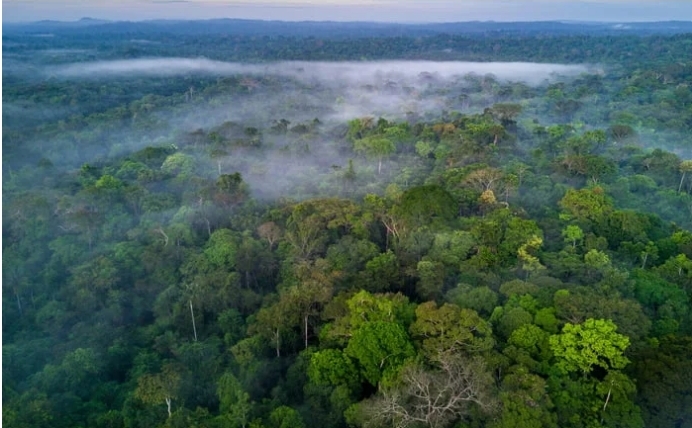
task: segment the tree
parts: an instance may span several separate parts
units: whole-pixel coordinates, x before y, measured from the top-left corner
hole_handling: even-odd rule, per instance
[[[648,260],[656,261],[658,258],[658,248],[652,241],[648,241],[643,247],[640,253],[640,258],[642,262],[641,268],[645,270]]]
[[[135,397],[147,404],[159,404],[165,402],[169,418],[172,414],[172,401],[178,397],[178,390],[181,378],[178,370],[172,364],[167,364],[162,369],[160,373],[154,374],[145,374],[140,377],[137,382],[137,387],[135,391]]]
[[[616,333],[617,327],[612,321],[600,319],[588,319],[582,324],[574,325],[569,323],[565,324],[561,334],[551,336],[549,340],[551,348],[558,360],[557,367],[566,372],[580,372],[585,375],[589,374],[596,366],[607,371],[613,369],[622,369],[629,363],[629,359],[623,355],[630,342],[627,336]]]
[[[692,360],[688,357],[692,351],[692,338],[669,335],[662,339],[657,347],[644,350],[634,360],[634,375],[636,379],[638,392],[637,401],[642,407],[645,427],[662,428],[675,426],[688,427],[692,421]]]
[[[399,203],[393,208],[396,215],[402,219],[410,229],[413,229],[428,225],[434,222],[448,222],[456,217],[458,211],[456,202],[452,196],[440,186],[432,185],[418,186],[409,189],[401,194]]]
[[[584,262],[589,271],[592,275],[599,274],[605,274],[607,270],[611,268],[611,261],[609,256],[603,252],[595,249],[591,249],[584,256]]]
[[[555,404],[559,427],[573,428],[610,426],[614,427],[644,428],[640,408],[632,401],[635,397],[636,389],[634,382],[625,375],[617,371],[610,371],[602,379],[591,377],[572,377],[553,373],[548,380],[550,395]]]
[[[383,158],[395,152],[396,149],[394,143],[388,138],[376,136],[367,137],[359,139],[354,142],[354,151],[364,153],[371,158],[377,159],[378,163],[378,174],[381,174],[381,171]]]
[[[469,138],[482,146],[488,146],[492,144],[493,147],[496,147],[501,138],[505,137],[507,135],[507,131],[503,125],[495,123],[490,120],[485,119],[475,123],[467,123],[465,127],[464,132]]]
[[[284,236],[286,240],[293,248],[297,258],[301,260],[309,259],[322,250],[328,238],[324,234],[326,227],[325,220],[319,214],[315,213],[313,208],[306,204],[299,204],[294,209],[291,215],[287,221],[287,226]]]
[[[485,168],[478,169],[469,173],[464,180],[465,183],[473,187],[477,191],[481,193],[485,191],[497,191],[503,177],[502,171],[495,168],[487,167]]]
[[[416,364],[407,365],[402,371],[396,383],[382,388],[378,396],[360,405],[364,427],[390,426],[396,428],[405,428],[423,426],[434,428],[445,428],[461,420],[469,415],[471,408],[475,407],[484,413],[490,413],[495,409],[496,403],[492,397],[493,381],[482,360],[478,359],[467,360],[447,353],[434,360],[432,369]]]
[[[290,302],[286,299],[279,299],[278,301],[268,306],[262,308],[257,312],[254,324],[250,326],[249,333],[256,333],[269,340],[273,345],[275,349],[277,358],[281,356],[282,334],[286,333],[290,327],[296,325],[295,312],[290,309]]]
[[[225,208],[229,208],[237,205],[243,202],[247,197],[249,193],[247,186],[240,173],[237,172],[232,174],[221,174],[216,181],[215,191],[213,197],[214,201]]]
[[[572,248],[576,248],[576,244],[584,238],[584,234],[582,230],[579,226],[575,225],[569,225],[562,231],[562,235],[566,241],[572,244]]]
[[[522,365],[521,369],[530,369],[535,372],[542,373],[546,372],[545,367],[553,353],[550,350],[548,339],[550,335],[545,331],[539,327],[533,324],[524,324],[512,332],[507,341],[508,346],[503,351],[503,353]]]
[[[250,414],[252,410],[252,404],[250,401],[249,394],[243,390],[241,384],[231,372],[226,372],[221,377],[218,382],[217,392],[220,403],[219,409],[223,418],[229,422],[231,427],[235,427],[246,428],[250,421]]]
[[[610,127],[608,131],[609,135],[615,142],[619,143],[624,142],[630,139],[634,139],[638,136],[636,132],[631,126],[624,124],[615,124]]]
[[[373,194],[367,194],[364,198],[364,203],[369,216],[380,221],[386,230],[386,246],[388,250],[390,246],[390,237],[393,237],[394,243],[398,242],[402,236],[406,234],[407,230],[407,224],[401,216],[400,210],[393,209],[391,200],[383,198]]]
[[[508,126],[515,123],[515,119],[522,111],[522,107],[520,104],[508,103],[499,103],[494,105],[490,109],[490,114],[504,126]]]
[[[325,310],[325,318],[336,320],[324,328],[324,335],[322,339],[334,340],[341,344],[347,339],[351,338],[358,329],[368,323],[375,322],[395,323],[400,325],[406,330],[415,317],[415,305],[409,302],[408,298],[401,294],[372,294],[365,290],[361,290],[349,298],[344,293],[336,297]]]
[[[305,425],[299,413],[295,410],[287,406],[280,406],[272,411],[269,416],[270,428],[305,428]]]
[[[308,370],[308,376],[313,383],[320,385],[330,385],[334,386],[345,385],[351,387],[356,387],[359,375],[357,369],[351,358],[341,351],[334,349],[326,349],[312,354]]]
[[[428,253],[428,257],[433,260],[441,262],[449,268],[453,269],[457,269],[461,262],[467,259],[475,244],[474,239],[468,231],[453,230],[448,232],[439,232],[435,234],[433,244]]]
[[[502,403],[501,414],[498,420],[490,425],[491,428],[558,428],[557,417],[554,411],[554,406],[548,392],[548,388],[545,380],[539,376],[532,374],[523,366],[514,366],[512,372],[506,375],[502,380],[500,399]]]
[[[409,340],[407,333],[401,325],[390,322],[375,321],[365,323],[354,332],[344,352],[359,363],[361,370],[361,376],[372,385],[377,385],[384,378],[391,379],[407,359],[415,356],[415,351]]]
[[[161,166],[161,170],[169,174],[176,176],[180,179],[189,179],[194,172],[195,166],[195,159],[191,156],[180,152],[169,155]]]
[[[471,309],[485,316],[489,316],[497,305],[498,301],[498,297],[496,292],[486,286],[480,287],[475,287],[468,284],[460,283],[446,294],[445,299],[451,303],[455,304],[461,308],[466,308]]]
[[[469,309],[461,309],[455,305],[445,303],[439,309],[435,302],[425,302],[416,307],[416,320],[409,329],[413,337],[422,341],[422,348],[426,356],[433,358],[440,354],[471,354],[488,351],[493,347],[494,343],[491,326],[474,311]]]
[[[518,258],[522,263],[522,269],[527,272],[527,278],[531,273],[535,273],[547,269],[540,262],[539,258],[529,253],[529,250],[537,251],[543,244],[543,239],[537,235],[533,235],[522,245],[518,248]]]
[[[331,299],[335,280],[340,276],[340,272],[331,271],[328,262],[324,259],[319,259],[314,262],[303,262],[298,264],[295,269],[296,280],[300,282],[288,290],[286,294],[287,301],[287,306],[298,312],[303,325],[303,333],[305,350],[308,346],[309,332],[309,318],[319,314],[323,306]]]
[[[598,222],[613,210],[611,199],[606,196],[603,188],[596,186],[597,187],[577,190],[573,189],[569,189],[563,198],[559,203],[562,209],[578,220],[582,221],[589,220],[593,222]]]
[[[438,298],[444,285],[445,273],[442,263],[432,261],[423,259],[417,263],[416,269],[419,281],[416,287],[417,294],[425,300]]]
[[[681,192],[684,181],[688,172],[692,172],[692,160],[685,160],[680,163],[679,169],[682,174],[678,189],[678,192]]]
[[[274,244],[281,238],[281,228],[272,221],[270,221],[261,224],[257,229],[258,235],[263,239],[267,240],[270,250],[273,249]]]
[[[676,332],[687,323],[690,310],[688,304],[689,298],[682,288],[665,280],[653,272],[636,269],[631,276],[634,283],[634,295],[643,306],[654,322],[654,329],[658,335],[663,335]]]
[[[368,132],[375,128],[375,118],[370,116],[358,118],[352,120],[348,122],[348,128],[347,137],[353,141],[363,139]]]
[[[394,253],[390,249],[387,252],[376,255],[365,263],[365,270],[360,272],[362,280],[362,288],[369,291],[376,292],[381,292],[397,288],[401,281],[401,277],[399,261]]]

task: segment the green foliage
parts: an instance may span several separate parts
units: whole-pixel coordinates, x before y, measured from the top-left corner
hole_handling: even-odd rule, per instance
[[[272,411],[269,416],[269,428],[305,428],[305,425],[299,413],[295,410],[287,406],[280,406]]]
[[[186,178],[193,174],[195,166],[195,159],[191,156],[178,152],[167,157],[161,166],[161,170],[165,172],[182,178]]]
[[[2,51],[11,60],[3,75],[3,424],[15,427],[325,427],[363,426],[503,427],[681,427],[689,425],[692,270],[692,174],[689,152],[692,132],[690,36],[670,27],[644,23],[625,32],[602,26],[516,24],[501,33],[451,26],[447,35],[434,28],[390,28],[339,29],[238,22],[217,35],[220,24],[209,21],[200,32],[191,24],[153,30],[152,24],[109,26],[51,26],[52,38],[6,28]],[[314,81],[310,63],[292,73],[214,76],[197,73],[132,74],[125,80],[106,73],[85,79],[39,75],[56,65],[141,57],[200,57],[223,61],[263,63],[286,60],[359,61],[411,58],[445,60],[601,64],[609,71],[558,77],[541,86],[487,75],[444,76],[430,70],[402,83],[395,73],[354,88],[350,77],[333,86]],[[458,391],[463,399],[430,408],[426,397],[453,398]],[[372,115],[343,122],[354,110]]]
[[[569,189],[559,204],[567,214],[582,222],[587,221],[595,222],[599,221],[612,210],[612,203],[606,195],[603,189],[599,186],[589,189],[580,189],[582,190]]]
[[[242,388],[241,384],[232,373],[226,371],[219,380],[217,391],[220,403],[219,408],[221,414],[231,427],[244,427],[248,425],[252,408],[249,396]]]
[[[407,190],[401,195],[400,202],[396,209],[397,214],[400,216],[413,227],[419,227],[436,222],[447,222],[454,218],[457,212],[455,201],[445,190],[437,186],[420,186]]]
[[[639,407],[632,402],[636,388],[633,382],[628,377],[621,373],[614,371],[607,374],[602,381],[583,377],[576,379],[565,377],[550,377],[548,382],[558,418],[559,426],[571,427],[626,426],[643,428],[644,425]]]
[[[498,303],[498,298],[497,294],[487,286],[481,287],[474,287],[470,285],[461,283],[455,288],[449,291],[446,296],[446,300],[462,308],[472,309],[482,315],[489,316]]]
[[[442,354],[452,353],[457,354],[470,354],[489,351],[494,345],[491,326],[478,315],[475,311],[467,309],[461,309],[454,305],[445,304],[438,308],[435,302],[426,302],[416,307],[416,321],[411,325],[410,330],[412,336],[421,341],[422,349],[425,355],[432,357]]]
[[[499,419],[490,425],[493,428],[557,428],[557,416],[554,412],[554,406],[548,394],[546,381],[540,377],[530,373],[524,367],[520,367],[503,378],[500,395],[502,402],[502,411]]]
[[[587,319],[584,323],[575,325],[568,323],[564,326],[561,333],[550,337],[550,345],[558,361],[557,366],[566,372],[575,372],[579,371],[585,374],[590,373],[596,366],[606,370],[621,369],[631,362],[622,354],[629,345],[629,337],[616,333],[617,327],[612,321],[608,320]]]
[[[415,355],[414,349],[404,328],[399,324],[381,321],[370,321],[363,324],[354,332],[345,349],[345,354],[358,362],[362,378],[372,385],[378,385],[379,381],[393,378],[405,361]]]
[[[212,233],[208,241],[204,254],[211,265],[211,269],[219,269],[232,270],[235,266],[235,262],[238,242],[237,238],[231,230],[227,229],[221,229]]]
[[[365,280],[363,284],[364,288],[371,291],[384,291],[397,288],[396,287],[400,281],[399,263],[395,254],[390,249],[387,252],[376,255],[370,260],[366,262],[364,273]]]
[[[354,151],[357,152],[364,153],[369,157],[378,160],[378,174],[380,174],[382,169],[382,162],[385,157],[393,153],[396,149],[394,143],[388,138],[376,136],[372,136],[356,140],[354,143]]]
[[[682,420],[685,425],[692,415],[692,368],[692,361],[688,358],[692,341],[691,337],[676,337],[671,335],[663,339],[657,346],[645,350],[634,360],[634,377],[637,383],[637,402],[642,408],[643,418],[647,427],[664,427],[673,425]]]
[[[417,294],[424,299],[434,299],[440,295],[444,285],[444,281],[445,277],[444,272],[444,266],[440,263],[433,262],[426,260],[421,260],[417,265],[417,271],[419,278],[419,282],[417,286]]]
[[[345,385],[353,387],[359,376],[357,369],[350,358],[340,350],[330,349],[316,352],[311,356],[308,372],[311,381],[317,384],[325,384],[335,386]]]
[[[580,242],[584,237],[584,234],[582,230],[579,226],[575,225],[569,225],[563,230],[562,234],[566,242],[571,244],[574,249],[579,241]]]
[[[351,337],[355,331],[367,323],[378,322],[395,323],[407,328],[414,319],[415,305],[409,303],[408,298],[400,294],[371,294],[363,289],[346,300],[343,310],[326,334],[332,337]]]
[[[135,391],[135,397],[145,403],[153,405],[161,404],[165,403],[168,407],[169,418],[171,415],[171,404],[172,400],[178,398],[180,382],[181,378],[178,369],[169,364],[162,368],[162,372],[155,374],[145,374],[137,379],[137,388]]]

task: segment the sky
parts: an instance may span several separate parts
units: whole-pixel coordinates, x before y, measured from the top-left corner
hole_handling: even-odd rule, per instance
[[[122,0],[115,1],[96,0],[2,0],[2,22],[34,21],[48,19],[69,21],[87,17],[113,20],[188,19],[233,18],[296,21],[307,20],[405,22],[453,22],[479,20],[484,21],[528,21],[551,20],[602,21],[618,22],[631,21],[692,20],[692,1],[688,0],[472,0],[251,0]]]

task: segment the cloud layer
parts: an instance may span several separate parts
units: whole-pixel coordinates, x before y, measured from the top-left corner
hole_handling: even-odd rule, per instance
[[[378,84],[389,80],[404,84],[414,84],[423,77],[447,80],[473,73],[483,75],[490,73],[500,80],[507,81],[520,81],[530,84],[539,84],[558,75],[573,76],[589,71],[588,67],[579,65],[545,64],[518,62],[448,62],[414,61],[342,62],[282,62],[263,64],[251,64],[216,61],[205,59],[175,58],[140,59],[75,63],[49,69],[46,73],[66,78],[94,78],[135,75],[158,76],[171,76],[187,74],[230,75],[271,75],[291,77],[304,82],[330,82],[334,84]]]

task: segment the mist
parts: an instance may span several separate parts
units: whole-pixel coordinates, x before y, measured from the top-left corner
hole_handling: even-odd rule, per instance
[[[227,141],[243,140],[243,127],[256,127],[262,134],[263,155],[258,158],[250,149],[230,149],[227,156],[213,159],[201,156],[197,163],[210,174],[241,173],[257,198],[272,199],[287,194],[313,196],[320,193],[320,185],[338,178],[352,155],[344,154],[339,128],[351,119],[369,116],[397,120],[436,120],[444,111],[479,112],[499,101],[490,91],[479,91],[480,85],[516,83],[536,87],[574,78],[585,73],[604,73],[596,66],[521,62],[456,62],[410,61],[326,62],[291,61],[264,63],[223,62],[200,58],[148,58],[79,62],[42,66],[42,77],[67,83],[91,81],[95,86],[114,81],[203,78],[233,78],[247,81],[247,92],[203,94],[194,80],[190,80],[189,96],[185,94],[185,101],[156,107],[117,127],[98,133],[99,144],[75,146],[78,136],[65,138],[64,145],[69,154],[51,161],[69,168],[91,160],[126,156],[149,145],[176,144],[179,136],[198,130],[213,132],[223,124],[243,124],[225,137]],[[318,134],[306,139],[291,135],[275,135],[268,130],[278,120],[287,120],[291,126],[310,123],[316,118],[321,124]],[[386,177],[375,177],[372,163],[358,158],[355,163],[358,171],[373,179],[363,183],[365,189]],[[393,177],[400,168],[395,159],[385,164],[386,176]],[[21,115],[23,106],[11,109],[15,116]],[[142,121],[148,122],[145,130],[138,124]]]
[[[196,59],[182,58],[151,58],[139,59],[73,63],[51,68],[45,71],[49,74],[66,78],[106,78],[116,76],[172,76],[190,74],[204,74],[220,76],[241,75],[269,75],[291,77],[304,82],[321,83],[329,82],[334,85],[377,84],[391,79],[406,84],[420,83],[422,79],[441,79],[446,80],[472,73],[483,75],[491,74],[501,81],[520,81],[528,84],[537,85],[560,76],[575,76],[595,69],[582,65],[573,65],[519,62],[460,62],[404,61],[343,62],[317,62],[293,61],[262,64],[239,63],[218,61],[201,58]]]
[[[520,83],[535,87],[589,73],[603,73],[602,69],[594,66],[520,62],[456,62],[410,61],[328,62],[289,61],[260,64],[215,61],[207,59],[165,58],[86,62],[79,62],[44,68],[44,75],[70,80],[91,80],[98,81],[129,78],[224,77],[248,78],[248,93],[242,96],[215,94],[213,107],[196,106],[194,110],[183,108],[172,112],[167,110],[155,112],[159,119],[192,129],[210,127],[226,121],[238,121],[261,127],[269,121],[283,119],[298,122],[318,118],[329,123],[341,123],[357,117],[371,116],[401,119],[411,115],[418,117],[434,117],[444,110],[468,111],[468,107],[457,102],[457,97],[465,92],[472,92],[471,86],[488,77],[499,83]],[[492,105],[497,100],[490,98],[481,105],[476,105],[476,110]]]

